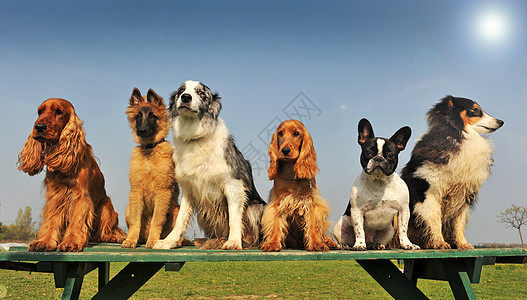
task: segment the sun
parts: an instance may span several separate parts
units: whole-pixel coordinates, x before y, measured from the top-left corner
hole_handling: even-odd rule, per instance
[[[496,10],[492,10],[483,11],[478,17],[476,24],[478,35],[480,39],[488,43],[497,43],[504,40],[506,37],[508,28],[508,24],[506,16],[501,12]]]

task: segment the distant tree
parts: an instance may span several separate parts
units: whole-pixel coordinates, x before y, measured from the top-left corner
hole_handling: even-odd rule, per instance
[[[15,223],[8,226],[8,231],[4,234],[6,239],[14,240],[27,241],[35,237],[35,223],[32,218],[32,210],[30,206],[26,206],[24,210],[19,209]]]
[[[521,228],[523,225],[527,225],[527,207],[517,206],[513,204],[511,207],[500,213],[497,217],[499,218],[499,222],[504,223],[513,228],[518,229],[522,246],[524,249],[524,243],[522,235]]]

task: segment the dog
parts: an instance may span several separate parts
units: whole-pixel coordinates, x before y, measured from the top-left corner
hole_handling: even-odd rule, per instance
[[[330,226],[328,219],[329,209],[327,202],[320,195],[315,176],[319,169],[316,163],[316,155],[311,136],[303,124],[297,120],[288,120],[281,123],[274,134],[269,148],[270,164],[268,175],[270,180],[274,180],[274,184],[270,194],[270,200],[263,213],[262,220],[263,241],[260,248],[264,251],[279,251],[285,248],[304,248],[309,251],[326,251],[337,246],[327,233]]]
[[[368,119],[361,119],[358,126],[358,142],[362,149],[360,160],[363,170],[356,180],[352,188],[349,203],[345,212],[334,227],[334,236],[343,249],[359,250],[360,251],[368,249],[384,250],[394,235],[393,223],[396,216],[398,226],[399,241],[402,249],[409,250],[419,249],[419,247],[411,242],[407,235],[407,229],[410,216],[409,203],[409,190],[404,182],[395,171],[398,164],[398,154],[404,150],[411,135],[411,129],[407,126],[400,128],[390,139],[375,137],[373,129]]]
[[[179,189],[175,179],[173,155],[173,148],[169,141],[165,140],[170,128],[167,109],[163,99],[150,89],[144,98],[138,89],[134,87],[126,112],[129,124],[132,130],[134,141],[139,145],[134,148],[131,155],[129,179],[131,188],[129,196],[129,203],[126,210],[126,223],[128,227],[128,236],[122,244],[122,248],[135,248],[138,242],[142,243],[146,242],[146,248],[152,248],[161,237],[166,237],[173,228],[179,209],[178,201]]]
[[[460,249],[470,249],[474,247],[466,241],[464,231],[470,215],[470,210],[476,202],[478,193],[483,183],[490,175],[490,167],[492,163],[493,144],[487,137],[479,135],[494,132],[502,126],[504,122],[485,113],[478,103],[469,99],[450,96],[446,96],[433,107],[427,114],[428,130],[423,134],[414,147],[411,158],[402,171],[402,177],[408,185],[410,192],[410,206],[412,214],[410,219],[409,234],[410,238],[424,248],[443,249],[455,248]]]
[[[221,105],[219,93],[213,93],[205,84],[190,80],[185,82],[170,97],[169,111],[174,138],[174,160],[176,164],[176,178],[180,185],[182,194],[180,210],[174,229],[165,239],[157,242],[153,248],[160,249],[169,249],[178,245],[178,241],[184,233],[191,215],[196,211],[198,224],[208,238],[225,241],[220,243],[221,249],[234,250],[242,250],[242,241],[250,247],[259,244],[261,218],[265,203],[256,190],[253,180],[251,166],[238,149],[224,122],[219,116]]]
[[[82,251],[89,241],[98,242],[112,242],[119,243],[124,240],[125,234],[118,226],[118,215],[114,210],[111,200],[106,194],[104,178],[94,158],[92,148],[85,140],[85,132],[72,104],[68,100],[57,98],[51,98],[44,101],[38,108],[38,117],[28,138],[18,156],[18,169],[32,176],[38,174],[46,167],[46,173],[44,181],[46,203],[41,213],[42,221],[37,239],[29,244],[28,251],[50,251],[73,252]]]

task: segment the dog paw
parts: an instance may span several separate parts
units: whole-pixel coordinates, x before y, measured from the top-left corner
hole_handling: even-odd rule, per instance
[[[126,240],[122,243],[121,248],[136,248],[137,244],[137,241],[127,240]]]
[[[242,247],[241,242],[236,241],[232,240],[227,240],[223,245],[221,248],[223,250],[242,250]]]
[[[364,244],[355,244],[351,249],[351,250],[356,251],[366,251],[367,249],[366,245]]]
[[[326,246],[330,248],[328,249],[338,249],[339,247],[331,238],[327,238],[324,242],[325,242]]]
[[[463,249],[461,250],[468,249],[474,249],[474,246],[468,243],[464,244],[459,244],[455,247],[457,247],[457,249]]]
[[[157,242],[159,240],[148,240],[145,246],[148,249],[152,249]]]
[[[316,252],[325,251],[329,251],[329,247],[325,244],[327,243],[319,242],[321,243],[314,243],[306,247],[306,250],[309,251],[318,251]]]
[[[57,250],[60,252],[79,252],[83,250],[83,244],[79,243],[70,242],[66,241],[64,241],[57,246]]]
[[[168,240],[164,239],[166,240],[160,240],[156,242],[153,246],[153,249],[162,249],[166,250],[168,249],[175,248],[177,245],[177,241]]]
[[[421,248],[417,245],[413,244],[409,243],[411,244],[401,244],[401,248],[405,250],[418,250]]]
[[[436,249],[451,249],[451,245],[446,242],[442,241],[443,242],[440,242],[433,244],[431,248]]]
[[[387,247],[383,244],[379,243],[375,243],[372,248],[374,250],[385,250],[386,248]]]
[[[351,251],[352,250],[352,246],[347,244],[341,244],[343,245],[338,245],[338,249],[341,250]]]
[[[265,252],[279,252],[281,249],[281,244],[279,243],[264,242],[260,247],[261,250]]]
[[[37,240],[35,241],[34,241],[29,244],[28,251],[37,252],[48,252],[56,250],[57,246],[57,243],[55,242],[48,242]]]

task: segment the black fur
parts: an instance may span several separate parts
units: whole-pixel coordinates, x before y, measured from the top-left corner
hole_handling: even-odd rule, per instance
[[[265,204],[265,203],[258,193],[255,187],[252,174],[252,169],[250,163],[244,158],[242,154],[236,146],[232,135],[229,135],[225,151],[225,157],[226,161],[231,167],[231,175],[236,179],[242,180],[244,184],[247,188],[246,192],[248,201],[247,205],[258,204]]]
[[[222,106],[221,102],[221,98],[217,92],[212,92],[207,86],[201,83],[195,87],[195,91],[200,97],[201,104],[199,108],[198,117],[200,119],[207,118],[215,120],[217,119],[221,110]],[[169,105],[170,118],[173,119],[179,115],[176,105],[177,100],[183,93],[186,89],[186,85],[187,84],[183,83],[178,90],[174,91],[171,95]]]
[[[152,110],[151,107],[146,107],[141,107],[141,108],[135,117],[136,125],[136,132],[139,137],[146,138],[150,137],[157,133],[158,124],[157,123],[158,118]]]
[[[402,171],[402,178],[408,186],[410,191],[410,209],[413,213],[413,207],[415,203],[424,201],[425,194],[429,187],[428,181],[415,177],[414,174],[419,168],[424,163],[428,161],[437,164],[447,164],[452,156],[458,153],[463,139],[464,122],[460,115],[462,111],[466,111],[468,117],[478,117],[482,115],[482,112],[476,113],[470,112],[476,102],[469,99],[456,97],[448,95],[431,108],[427,114],[427,118],[429,129],[416,144],[413,150],[411,158]],[[411,223],[414,217],[412,213]]]

